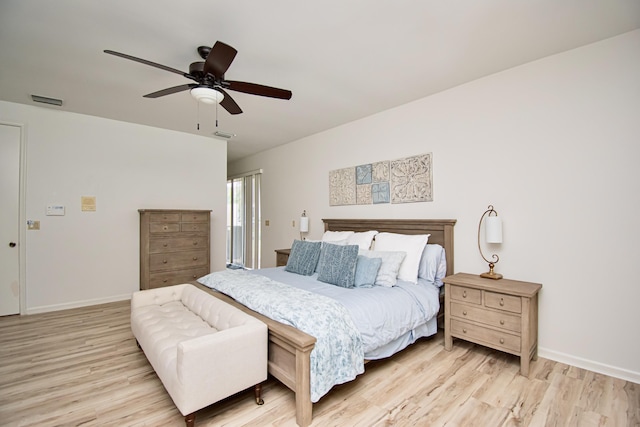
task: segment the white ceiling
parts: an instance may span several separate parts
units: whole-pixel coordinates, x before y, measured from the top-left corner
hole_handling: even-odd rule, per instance
[[[218,106],[218,129],[238,135],[228,143],[230,161],[337,126],[530,61],[640,28],[640,0],[328,0],[318,1],[288,0],[251,1],[247,0],[55,0],[0,0],[0,100],[42,106],[31,101],[31,94],[63,99],[65,104],[57,109],[214,137],[216,106],[198,105],[187,91],[151,100],[141,96],[165,88],[191,82],[182,76],[102,53],[107,48],[187,71],[190,63],[200,60],[195,48],[221,40],[239,51],[225,78],[246,81],[292,90],[294,96],[288,101],[229,92],[245,113],[233,117]]]

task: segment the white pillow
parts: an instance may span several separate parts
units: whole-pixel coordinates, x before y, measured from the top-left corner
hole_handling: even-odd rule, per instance
[[[408,235],[393,233],[383,233],[376,235],[376,240],[375,247],[376,251],[403,251],[407,254],[402,264],[398,273],[398,279],[413,283],[417,283],[418,274],[418,270],[423,251],[428,241],[430,234],[414,235]]]
[[[352,231],[325,231],[323,235],[321,240],[324,242],[333,242],[345,240],[355,233]]]
[[[347,244],[352,245],[357,245],[363,250],[368,250],[371,248],[371,244],[374,236],[378,234],[378,231],[372,230],[371,231],[361,232],[357,232],[351,235],[347,239]]]
[[[382,261],[376,277],[375,284],[387,287],[393,287],[396,283],[399,269],[406,255],[406,252],[398,251],[388,252],[390,251],[378,251],[360,250],[359,255],[365,256],[371,258],[380,258]]]

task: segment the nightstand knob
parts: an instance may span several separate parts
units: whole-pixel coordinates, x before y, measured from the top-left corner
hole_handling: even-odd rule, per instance
[[[467,315],[467,311],[463,311],[463,315],[466,316]]]
[[[199,242],[195,241],[194,240],[193,245],[198,245],[198,243]]]
[[[463,333],[467,333],[467,329],[465,328],[463,328]]]
[[[193,259],[194,261],[198,260],[198,257],[193,257]]]
[[[165,258],[165,260],[163,260],[163,263],[166,264],[168,262]]]
[[[504,299],[502,298],[500,298],[500,304],[499,302],[500,306],[504,306]]]
[[[499,342],[500,340],[500,344],[504,344],[504,339],[502,338],[500,338]]]
[[[467,297],[467,292],[465,291],[464,290],[462,295],[464,299],[465,298]]]
[[[504,320],[500,320],[500,325],[504,325],[505,323],[505,321]]]
[[[169,244],[165,243],[164,242],[163,247],[167,248],[165,247],[168,247],[168,245]]]

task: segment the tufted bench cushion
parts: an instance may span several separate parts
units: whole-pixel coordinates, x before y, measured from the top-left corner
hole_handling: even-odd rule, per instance
[[[267,377],[267,326],[259,320],[189,284],[179,285],[135,292],[131,302],[131,327],[133,333],[155,371],[181,413],[187,415],[226,397],[264,381]]]

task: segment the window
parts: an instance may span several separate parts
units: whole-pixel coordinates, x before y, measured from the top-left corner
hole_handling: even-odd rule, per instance
[[[260,268],[261,261],[260,204],[261,171],[254,171],[240,176],[229,178],[227,182],[227,248],[226,252],[227,266],[233,268]]]

